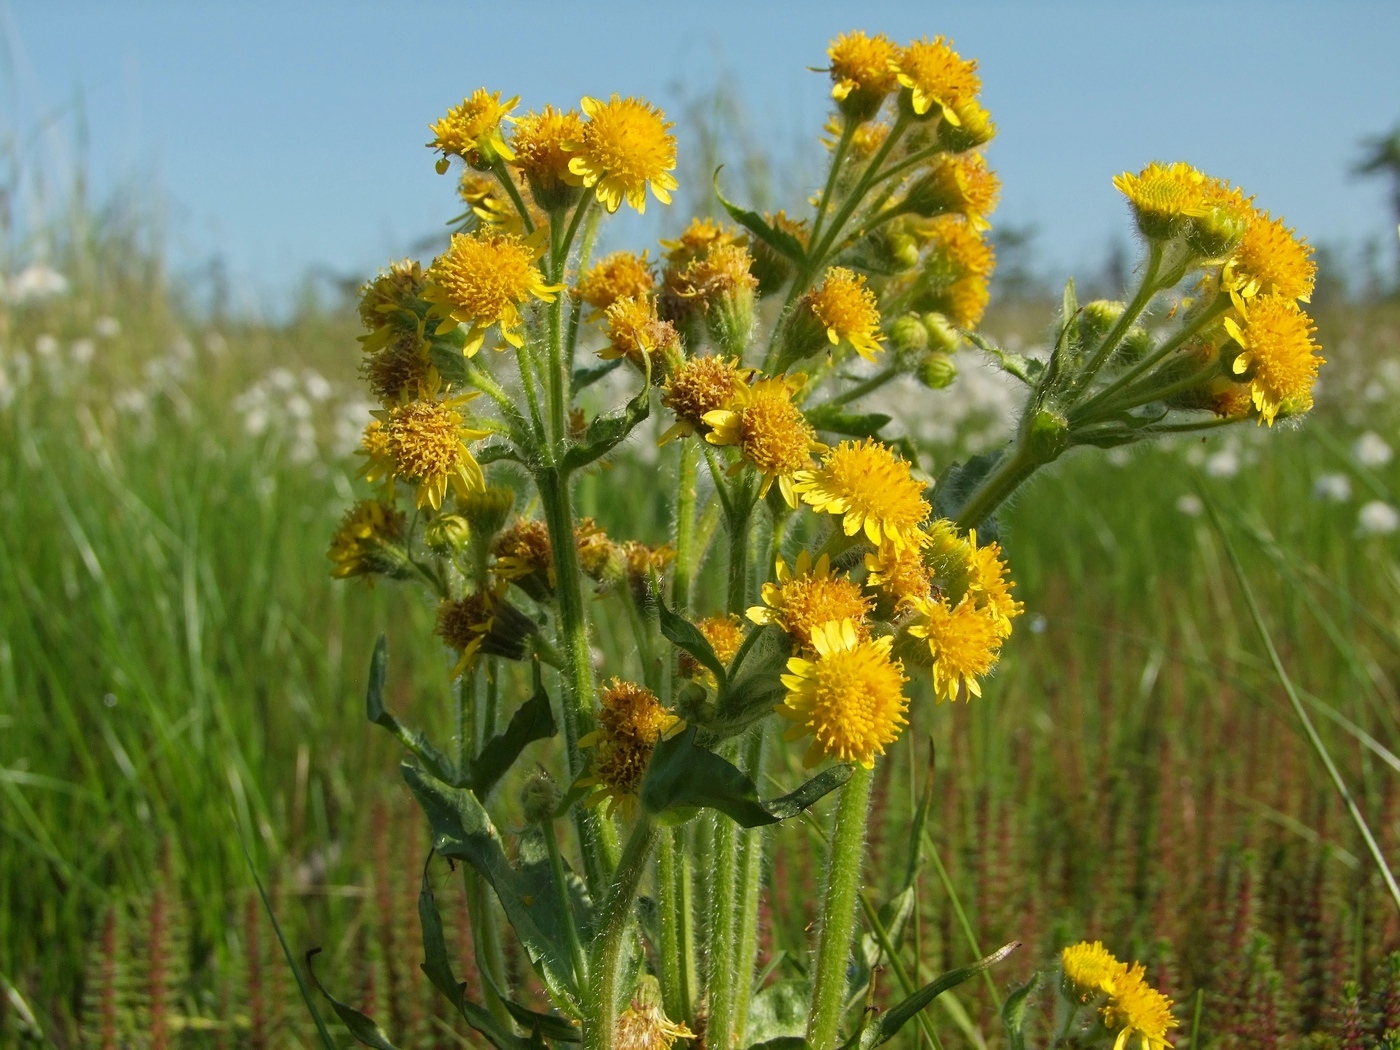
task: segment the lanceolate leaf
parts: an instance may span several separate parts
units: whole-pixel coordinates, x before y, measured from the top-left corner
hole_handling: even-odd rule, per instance
[[[433,833],[433,847],[440,854],[467,862],[492,886],[520,942],[551,992],[559,999],[576,1002],[578,998],[564,933],[550,923],[552,905],[535,894],[505,856],[499,835],[474,792],[455,787],[428,772],[405,764],[402,768],[403,775],[427,816]]]
[[[619,357],[590,367],[574,370],[571,379],[571,390],[574,395],[606,376],[624,363],[625,358]]]
[[[562,460],[561,467],[566,473],[586,465],[605,455],[624,440],[649,414],[651,382],[650,357],[643,357],[647,368],[642,387],[638,394],[626,403],[621,413],[610,413],[596,417],[589,424],[583,439],[580,443],[568,449]]]
[[[399,1050],[372,1018],[360,1011],[338,1000],[329,994],[316,976],[312,963],[313,957],[320,952],[320,947],[307,952],[305,956],[306,969],[317,989],[330,1004],[342,1022],[357,1041],[376,1050]]]
[[[819,430],[852,437],[878,437],[883,427],[891,421],[891,416],[881,413],[856,413],[847,411],[840,405],[824,404],[807,411],[803,414],[810,425]]]
[[[743,827],[755,827],[775,823],[799,813],[845,782],[851,775],[850,766],[835,766],[820,773],[789,794],[766,802],[760,801],[753,780],[726,759],[695,744],[696,728],[690,727],[682,733],[657,745],[640,792],[643,805],[654,815],[706,807],[721,811]]]
[[[1029,995],[1037,985],[1041,975],[1036,971],[1025,984],[1011,993],[1006,1000],[1001,1011],[1002,1020],[1008,1035],[1009,1050],[1024,1050],[1024,1021]]]
[[[799,240],[790,233],[772,226],[757,212],[742,208],[728,201],[720,191],[718,178],[721,168],[717,168],[713,179],[714,191],[717,198],[731,217],[769,246],[795,263],[801,264],[805,262],[805,249]]]
[[[935,514],[939,517],[955,520],[979,484],[992,470],[1001,458],[1002,453],[998,451],[970,457],[965,463],[953,464],[943,472],[934,489],[933,504]],[[995,519],[988,519],[978,526],[979,541],[997,539]]]
[[[418,904],[425,956],[421,968],[430,981],[452,1004],[469,1024],[484,1036],[499,1050],[538,1050],[544,1044],[537,1038],[528,1040],[520,1038],[503,1026],[482,1006],[465,997],[465,984],[458,982],[453,973],[441,919],[437,909],[428,871],[425,866]]]
[[[487,741],[458,786],[470,787],[483,802],[492,788],[514,763],[528,744],[551,737],[557,732],[548,696],[544,689],[538,663],[535,663],[535,692],[514,714],[505,730]]]
[[[383,698],[387,667],[387,642],[385,634],[379,634],[374,648],[371,661],[366,701],[366,710],[369,721],[386,729],[428,769],[441,779],[452,780],[453,775],[450,762],[419,733],[405,727],[385,708]]]
[[[990,955],[968,966],[949,971],[919,990],[879,1017],[860,1034],[859,1050],[872,1050],[886,1042],[895,1035],[926,1006],[941,994],[960,985],[1003,959],[1019,946],[1019,942],[1012,942]]]
[[[652,587],[658,596],[656,602],[659,614],[660,627],[664,637],[687,652],[715,675],[719,688],[723,691],[727,678],[726,670],[708,641],[697,627],[669,609],[659,595],[659,589]]]

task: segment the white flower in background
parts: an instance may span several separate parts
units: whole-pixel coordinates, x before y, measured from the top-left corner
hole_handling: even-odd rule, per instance
[[[37,337],[34,345],[35,353],[42,358],[49,358],[56,354],[60,348],[59,340],[52,335],[45,333]]]
[[[1125,467],[1131,462],[1132,456],[1131,452],[1127,448],[1121,447],[1110,448],[1105,455],[1105,459],[1108,464],[1114,467]]]
[[[1357,463],[1367,468],[1380,468],[1391,462],[1393,455],[1391,447],[1377,434],[1371,431],[1366,431],[1357,439],[1352,448],[1352,454]]]
[[[62,295],[68,291],[69,282],[62,274],[43,263],[33,263],[7,282],[3,289],[5,299],[15,304],[42,300]]]
[[[121,324],[117,318],[104,315],[95,320],[93,328],[95,336],[105,339],[115,339],[121,334]]]
[[[1180,513],[1190,517],[1197,517],[1203,512],[1204,508],[1203,504],[1199,497],[1193,494],[1184,494],[1177,499],[1175,506]]]
[[[1205,473],[1212,478],[1227,479],[1232,478],[1238,474],[1240,469],[1240,460],[1238,455],[1233,449],[1224,449],[1210,455],[1205,461],[1203,468]]]
[[[16,392],[16,388],[12,383],[5,368],[0,364],[0,411],[6,410],[13,402]]]
[[[1358,513],[1358,532],[1362,535],[1388,535],[1400,528],[1400,513],[1391,505],[1382,501],[1375,500],[1365,504]]]
[[[364,399],[342,403],[337,410],[334,425],[334,451],[337,458],[342,459],[351,455],[359,446],[364,429],[372,418],[371,413],[380,406]]]
[[[115,393],[112,400],[113,407],[120,413],[138,415],[145,413],[149,404],[149,400],[145,392],[138,389],[129,389]]]
[[[227,342],[224,336],[217,331],[211,331],[205,336],[204,341],[205,348],[208,353],[214,356],[221,356],[227,349]]]
[[[70,348],[70,354],[74,363],[80,366],[84,366],[90,363],[95,356],[96,346],[93,340],[88,338],[83,338],[75,341]]]
[[[285,368],[278,367],[269,372],[266,381],[272,389],[284,392],[291,392],[297,387],[297,381],[295,375]]]
[[[1346,475],[1338,473],[1325,473],[1317,476],[1314,481],[1312,489],[1312,494],[1315,499],[1325,502],[1340,503],[1349,501],[1352,495],[1351,482]]]
[[[332,393],[332,385],[325,377],[313,370],[307,369],[302,372],[303,387],[307,396],[314,402],[322,402],[328,399]]]

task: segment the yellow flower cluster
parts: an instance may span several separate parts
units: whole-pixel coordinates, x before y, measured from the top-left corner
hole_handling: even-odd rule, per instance
[[[1139,962],[1129,966],[1119,961],[1099,941],[1078,943],[1065,948],[1060,955],[1066,990],[1075,1000],[1086,1004],[1104,999],[1100,1012],[1106,1029],[1117,1032],[1113,1050],[1126,1050],[1135,1044],[1141,1050],[1163,1050],[1171,1045],[1166,1039],[1167,1030],[1177,1026],[1171,1014],[1172,1000],[1147,984],[1145,968]]]
[[[594,806],[606,803],[604,813],[610,813],[619,805],[626,811],[632,809],[652,752],[662,735],[678,726],[679,718],[660,704],[654,693],[640,685],[614,678],[602,688],[597,730],[579,738],[580,747],[596,748],[590,776],[580,779],[579,784],[596,788],[587,802]]]
[[[1231,362],[1231,370],[1249,390],[1249,401],[1260,422],[1271,425],[1280,414],[1295,415],[1311,409],[1313,385],[1323,360],[1313,336],[1314,326],[1298,303],[1310,300],[1317,271],[1310,246],[1282,221],[1261,210],[1239,189],[1181,162],[1169,164],[1151,163],[1138,174],[1122,173],[1113,182],[1132,205],[1141,232],[1153,242],[1183,244],[1200,266],[1219,267],[1217,276],[1221,292],[1229,296],[1234,315],[1222,319],[1226,346],[1221,351]],[[1226,419],[1238,413],[1240,399],[1218,390],[1213,398]]]

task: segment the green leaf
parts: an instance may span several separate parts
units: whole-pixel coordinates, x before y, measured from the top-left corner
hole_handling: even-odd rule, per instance
[[[489,1011],[465,997],[465,984],[457,981],[452,969],[444,932],[428,873],[426,864],[421,885],[418,907],[425,955],[421,968],[432,984],[450,1001],[471,1027],[481,1033],[499,1050],[537,1050],[542,1044],[538,1039],[524,1040],[503,1027]]]
[[[879,1017],[860,1034],[859,1050],[872,1050],[893,1038],[908,1021],[912,1019],[926,1006],[944,992],[960,985],[1003,959],[1019,946],[1019,942],[1012,942],[990,955],[968,966],[949,971],[911,995]]]
[[[1027,982],[1009,995],[1002,1007],[1001,1017],[1008,1036],[1009,1050],[1025,1050],[1023,1029],[1029,994],[1035,989],[1042,975],[1037,970]]]
[[[590,367],[575,370],[571,377],[571,394],[576,394],[606,376],[624,363],[625,358],[619,357]]]
[[[1003,350],[981,334],[968,330],[960,330],[963,336],[985,353],[991,356],[1001,370],[1023,382],[1028,386],[1035,386],[1045,368],[1044,362]]]
[[[535,689],[533,694],[514,714],[505,730],[489,739],[484,745],[457,786],[470,787],[483,802],[492,788],[516,761],[526,746],[533,742],[554,736],[557,730],[548,696],[544,689],[538,661],[535,661]]]
[[[581,1029],[560,1015],[534,1011],[512,1000],[502,997],[502,1002],[505,1008],[519,1025],[537,1038],[546,1038],[561,1042],[580,1042],[582,1038]]]
[[[938,479],[933,491],[933,506],[936,517],[956,520],[960,511],[985,477],[993,470],[1001,458],[1002,452],[998,451],[973,456],[964,463],[956,463],[949,466]],[[979,539],[993,540],[998,538],[995,520],[990,518],[977,527]]]
[[[305,965],[308,973],[316,988],[330,1004],[342,1022],[357,1041],[376,1050],[398,1050],[379,1026],[366,1014],[338,1000],[327,992],[314,971],[311,959],[323,949],[314,948],[305,953]]]
[[[595,417],[589,424],[583,440],[566,451],[561,461],[561,469],[566,473],[586,465],[605,455],[624,440],[638,424],[647,418],[650,409],[651,367],[650,357],[643,355],[646,371],[642,387],[638,394],[626,403],[622,412],[609,413]]]
[[[564,935],[550,920],[555,908],[551,894],[533,894],[532,887],[507,860],[498,832],[474,792],[456,787],[424,770],[405,764],[400,770],[429,820],[436,852],[468,863],[490,884],[526,953],[549,989],[561,1001],[578,1002],[578,993]]]
[[[726,199],[719,188],[720,167],[716,169],[712,182],[716,198],[734,220],[780,254],[800,265],[806,261],[805,248],[795,236],[783,230],[773,227],[757,212],[739,207]]]
[[[879,438],[880,430],[891,421],[891,416],[881,413],[857,413],[846,411],[841,405],[823,404],[805,412],[804,415],[810,425],[819,430],[846,436]]]
[[[653,586],[658,610],[661,630],[665,638],[686,651],[715,675],[720,690],[724,689],[727,679],[726,669],[701,631],[696,626],[666,607],[659,590]]]
[[[789,979],[774,982],[755,993],[751,1001],[744,1039],[753,1044],[749,1050],[758,1050],[762,1047],[772,1050],[807,1050],[805,1035],[809,1013],[810,981],[803,979]]]
[[[483,466],[492,463],[502,461],[510,461],[523,464],[524,460],[517,449],[508,442],[500,441],[491,441],[473,450],[473,457]]]
[[[803,1036],[779,1036],[751,1046],[748,1050],[810,1050],[810,1045]]]
[[[846,765],[833,766],[807,781],[793,792],[767,802],[760,801],[753,780],[726,759],[695,744],[696,727],[688,727],[684,732],[657,745],[640,792],[642,804],[652,813],[658,815],[677,809],[712,808],[724,813],[743,827],[756,827],[778,822],[801,812],[849,779],[852,769]]]
[[[451,762],[418,732],[405,727],[384,707],[383,696],[387,672],[387,637],[382,633],[378,636],[372,655],[366,701],[366,710],[369,721],[386,729],[428,769],[440,779],[451,781],[455,779]]]

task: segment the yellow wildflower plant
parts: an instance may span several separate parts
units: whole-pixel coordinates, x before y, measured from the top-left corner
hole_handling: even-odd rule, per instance
[[[827,451],[818,469],[800,471],[794,478],[794,492],[819,513],[831,514],[842,518],[842,528],[846,536],[863,535],[877,547],[884,541],[898,548],[917,544],[921,536],[920,530],[932,511],[923,495],[925,486],[911,475],[909,464],[897,456],[885,445],[872,438],[853,442],[845,441]]]
[[[640,213],[644,213],[647,187],[662,204],[671,203],[670,192],[679,187],[671,173],[676,165],[676,139],[669,132],[673,125],[665,121],[662,111],[644,100],[613,94],[607,103],[588,96],[582,99],[580,106],[587,118],[580,138],[564,145],[573,155],[568,166],[571,176],[593,191],[609,213],[617,211],[623,201]]]
[[[787,662],[788,673],[781,680],[787,691],[783,704],[777,707],[778,714],[794,722],[784,737],[793,741],[809,735],[814,738],[803,760],[810,767],[827,758],[858,763],[868,769],[900,735],[908,706],[902,664],[891,657],[892,636],[873,639],[862,633],[851,619],[823,623],[812,630],[811,652],[792,657]]]
[[[1308,302],[1315,286],[1316,270],[1311,247],[1280,219],[1272,218],[1268,212],[1257,212],[1251,208],[1241,241],[1223,269],[1221,283],[1231,295],[1237,309],[1246,311],[1248,301],[1259,295],[1272,295]]]
[[[501,133],[501,122],[511,120],[509,113],[519,101],[518,95],[502,103],[501,92],[490,92],[483,88],[479,88],[458,106],[450,108],[444,117],[429,126],[434,137],[427,145],[443,154],[436,167],[439,173],[446,172],[450,156],[461,157],[474,167],[489,167],[496,158],[511,160],[515,154],[506,144]]]
[[[615,1050],[670,1050],[678,1039],[696,1039],[696,1033],[692,1032],[683,1021],[673,1021],[666,1016],[658,981],[649,974],[643,975],[629,1005],[618,1016],[615,1033]]]
[[[423,324],[418,307],[427,286],[426,276],[417,260],[400,260],[393,263],[361,288],[358,312],[367,334],[358,338],[366,354],[377,351],[399,336],[406,334],[421,334]]]
[[[1105,1028],[1117,1031],[1113,1050],[1132,1050],[1135,1043],[1137,1050],[1165,1050],[1172,1045],[1166,1040],[1166,1031],[1178,1025],[1171,1014],[1172,1000],[1149,985],[1145,978],[1145,968],[1140,964],[1135,964],[1116,981],[1108,1002],[1101,1010]]]
[[[519,211],[502,187],[500,181],[492,175],[468,168],[464,170],[458,185],[458,195],[468,207],[470,216],[475,218],[477,227],[492,233],[507,233],[519,236],[524,234],[524,223]],[[537,208],[531,211],[532,221],[543,222],[545,216]]]
[[[883,339],[876,295],[868,286],[865,278],[844,267],[832,267],[827,273],[823,283],[804,298],[802,305],[825,331],[826,338],[833,347],[845,340],[865,359],[874,361],[883,348],[880,344]]]
[[[915,214],[929,217],[947,213],[963,215],[974,230],[985,231],[991,227],[987,217],[996,207],[1000,192],[1000,181],[979,152],[938,156],[923,175],[908,189],[902,207]]]
[[[495,326],[504,342],[516,347],[523,346],[521,307],[533,299],[551,303],[564,286],[548,284],[535,262],[544,252],[543,230],[527,239],[511,234],[453,234],[448,250],[436,259],[428,271],[428,287],[425,297],[434,305],[434,315],[442,319],[437,330],[440,334],[462,324],[470,325],[463,351],[469,358],[479,351],[490,329]]]
[[[1061,964],[1066,984],[1071,993],[1080,1003],[1087,1004],[1103,996],[1113,995],[1128,972],[1128,966],[1121,962],[1098,941],[1077,943],[1064,948],[1061,953]]]
[[[980,321],[988,303],[990,279],[995,267],[995,251],[981,232],[959,215],[945,215],[914,222],[911,227],[915,235],[925,246],[926,262],[916,285],[920,309],[943,313],[956,327],[975,328]]]
[[[981,697],[980,680],[995,667],[1004,638],[999,621],[992,612],[978,606],[971,596],[964,597],[956,606],[950,606],[942,596],[936,596],[926,599],[917,599],[911,604],[916,617],[907,629],[910,635],[926,642],[931,660],[933,690],[937,699],[955,701],[961,695]]]
[[[723,614],[702,618],[694,624],[708,642],[721,664],[727,667],[737,653],[744,640],[744,623],[736,614]],[[689,652],[683,650],[678,654],[677,671],[683,678],[703,680],[712,690],[715,686],[714,675],[700,664]]]
[[[656,281],[646,252],[619,251],[604,257],[582,274],[576,288],[576,297],[599,313],[604,312],[617,301],[623,299],[639,299],[651,293],[656,288]]]
[[[878,591],[892,603],[893,611],[901,611],[916,601],[929,598],[932,592],[932,584],[928,567],[924,563],[920,543],[897,545],[886,541],[875,551],[865,555],[865,565],[868,571],[865,585]]]
[[[761,589],[763,605],[750,607],[746,614],[749,620],[760,625],[773,624],[779,626],[803,649],[812,649],[814,632],[825,623],[851,621],[862,635],[868,635],[867,617],[872,603],[852,580],[832,571],[829,557],[823,553],[813,565],[811,554],[804,550],[799,555],[792,570],[780,556],[775,565],[776,581],[764,583]]]
[[[680,720],[674,713],[664,707],[652,691],[639,684],[613,678],[601,690],[597,729],[579,738],[579,747],[594,749],[590,775],[578,779],[578,786],[594,788],[587,801],[590,806],[603,806],[606,815],[620,807],[625,816],[635,810],[637,794],[654,748],[663,735],[678,727]]]
[[[361,360],[360,373],[373,394],[383,405],[389,406],[428,395],[441,385],[441,378],[431,360],[428,343],[419,332],[411,330],[402,332],[375,352],[366,354]]]
[[[694,217],[677,237],[670,239],[663,239],[658,243],[665,249],[668,270],[678,274],[692,261],[713,249],[724,245],[744,243],[745,239],[736,228],[707,217]]]
[[[521,519],[495,537],[490,550],[495,558],[493,570],[501,579],[514,582],[536,574],[544,576],[552,587],[554,581],[554,565],[552,547],[547,527],[543,522],[531,519]]]
[[[1278,295],[1260,295],[1252,302],[1242,324],[1231,317],[1224,318],[1225,329],[1242,350],[1233,360],[1232,372],[1245,376],[1261,422],[1272,425],[1281,408],[1290,401],[1311,403],[1311,391],[1320,367],[1325,361],[1312,337],[1315,329],[1309,316],[1301,310],[1293,299]]]
[[[449,484],[460,494],[485,489],[485,480],[481,469],[466,444],[489,436],[489,431],[470,428],[459,409],[479,395],[472,393],[415,400],[375,413],[383,427],[374,429],[373,451],[368,440],[363,443],[372,456],[366,470],[366,478],[386,477],[391,480],[401,477],[417,484],[416,506],[430,506],[435,510],[441,507]]]
[[[701,420],[711,428],[705,439],[715,445],[738,447],[743,458],[731,472],[737,472],[746,461],[764,478],[758,495],[765,496],[776,480],[787,505],[795,509],[798,505],[793,476],[811,463],[811,453],[825,451],[826,446],[817,440],[815,432],[793,400],[793,395],[806,384],[806,375],[796,374],[764,378],[741,390],[731,407],[705,413]]]
[[[976,61],[963,59],[941,35],[931,41],[926,38],[912,42],[899,50],[890,63],[899,84],[909,92],[910,107],[916,116],[927,116],[936,105],[943,120],[954,125],[960,124],[959,107],[974,98],[982,90]]]
[[[1002,559],[1000,545],[994,541],[978,548],[976,530],[969,532],[967,541],[970,558],[970,578],[967,592],[980,608],[988,612],[1004,636],[1009,636],[1012,629],[1011,620],[1025,611],[1023,604],[1012,597],[1010,591],[1016,585],[1008,579],[1008,567]]]
[[[663,435],[659,443],[664,444],[676,438],[709,431],[710,427],[703,419],[707,414],[724,409],[734,403],[746,389],[753,370],[741,368],[736,357],[703,356],[685,360],[668,373],[662,390],[662,404],[675,414],[677,420]]]
[[[832,83],[831,95],[843,113],[853,120],[863,122],[875,114],[883,101],[899,84],[892,66],[899,49],[883,34],[868,35],[862,31],[840,34],[828,47],[829,73]]]

